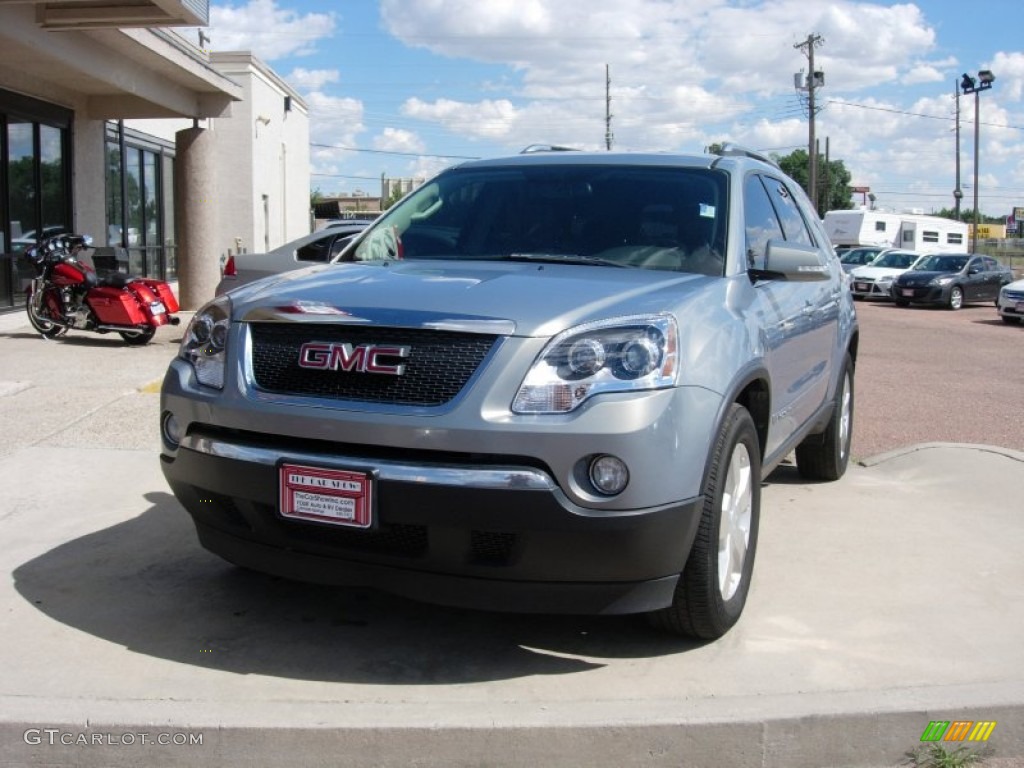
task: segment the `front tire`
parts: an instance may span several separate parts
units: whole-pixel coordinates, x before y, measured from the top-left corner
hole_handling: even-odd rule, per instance
[[[705,481],[700,525],[670,606],[649,614],[651,624],[671,632],[702,640],[714,640],[725,634],[740,619],[750,587],[758,534],[761,482],[760,444],[753,420],[744,407],[734,402],[718,435]]]
[[[963,305],[963,291],[961,287],[955,285],[951,287],[947,305],[949,310],[959,310]]]
[[[29,292],[26,296],[26,312],[31,325],[38,332],[45,338],[49,339],[53,339],[65,333],[67,329],[66,327],[53,322],[36,313],[33,303],[33,294]]]
[[[848,465],[852,435],[854,408],[854,385],[852,361],[848,353],[845,357],[834,401],[833,412],[828,425],[823,434],[810,436],[798,445],[796,451],[797,468],[802,477],[809,480],[832,481],[839,479],[845,472]]]

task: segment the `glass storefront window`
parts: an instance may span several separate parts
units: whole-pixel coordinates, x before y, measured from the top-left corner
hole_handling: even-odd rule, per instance
[[[66,220],[67,212],[67,196],[63,141],[65,132],[60,129],[42,124],[39,128],[40,139],[39,143],[41,206],[44,236],[52,232],[68,231],[70,222]]]
[[[7,161],[8,194],[11,228],[11,252],[17,254],[23,252],[27,247],[35,242],[38,226],[36,204],[34,129],[33,123],[11,120],[8,122],[7,137],[8,152]]]
[[[108,245],[127,248],[127,269],[133,274],[173,279],[176,275],[176,263],[173,234],[173,160],[172,145],[113,123],[108,123],[106,145],[107,153],[106,206],[108,229]]]
[[[0,89],[0,310],[23,306],[25,291],[35,271],[19,256],[29,247],[45,237],[65,231],[71,222],[70,155],[69,135],[73,114],[70,110],[24,95]]]

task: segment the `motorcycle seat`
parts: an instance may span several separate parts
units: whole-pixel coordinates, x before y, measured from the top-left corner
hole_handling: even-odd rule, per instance
[[[124,288],[130,278],[125,274],[117,272],[113,272],[99,277],[98,284],[100,286],[107,286],[115,288]]]

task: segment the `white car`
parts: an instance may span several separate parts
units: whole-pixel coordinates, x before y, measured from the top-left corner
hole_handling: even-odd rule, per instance
[[[897,249],[889,249],[879,254],[877,258],[868,265],[855,268],[850,272],[851,290],[855,299],[872,298],[891,299],[891,287],[895,278],[912,267],[923,256],[915,252]]]
[[[1003,321],[1009,324],[1017,324],[1024,323],[1024,279],[1020,279],[1006,285],[1001,288],[997,301],[998,312]]]
[[[219,296],[226,292],[264,277],[328,262],[338,255],[350,241],[367,227],[370,222],[365,220],[339,220],[331,222],[323,228],[265,253],[229,255],[224,267],[222,278],[215,291],[215,295]]]

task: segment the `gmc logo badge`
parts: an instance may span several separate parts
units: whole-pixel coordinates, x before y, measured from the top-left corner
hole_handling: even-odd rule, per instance
[[[321,370],[338,370],[399,376],[404,374],[405,363],[393,364],[382,362],[382,358],[408,358],[411,348],[407,346],[382,346],[371,344],[355,346],[348,343],[307,342],[300,347],[298,366],[302,368]]]

